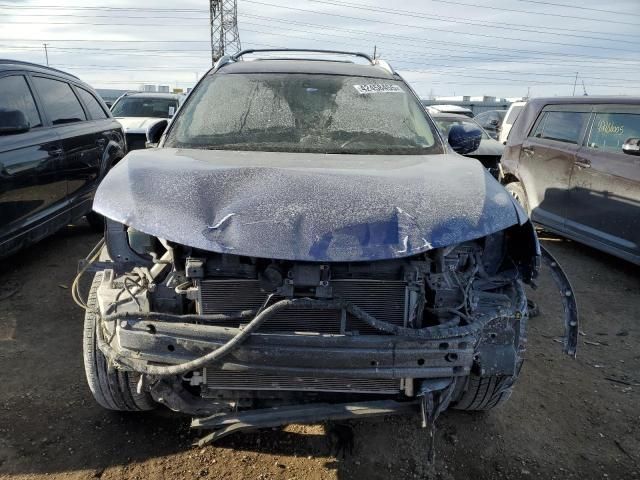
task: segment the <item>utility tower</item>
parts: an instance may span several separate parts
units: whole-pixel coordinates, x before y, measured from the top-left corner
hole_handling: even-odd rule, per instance
[[[210,6],[211,42],[212,65],[221,57],[226,54],[233,54],[241,50],[241,46],[237,22],[237,0],[210,0]]]

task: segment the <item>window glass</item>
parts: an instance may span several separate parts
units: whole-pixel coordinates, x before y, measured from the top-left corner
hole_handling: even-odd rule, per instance
[[[0,78],[0,109],[13,110],[21,110],[27,118],[30,124],[31,128],[38,127],[42,125],[40,117],[38,113],[34,99],[25,78],[19,75]]]
[[[403,83],[398,81],[331,75],[283,74],[210,75],[200,84],[175,120],[165,145],[173,147],[298,152],[369,154],[419,154],[442,153],[442,148],[434,134],[422,107]]]
[[[91,93],[86,90],[82,88],[78,88],[77,90],[83,102],[88,110],[90,115],[92,119],[101,119],[108,118],[97,99]]]
[[[171,118],[177,110],[178,106],[178,101],[170,98],[157,98],[144,96],[146,97],[124,97],[118,100],[112,107],[112,115],[115,117],[141,117],[164,118]]]
[[[588,140],[587,145],[592,148],[613,152],[617,152],[622,153],[622,145],[630,138],[640,138],[640,114],[622,113],[598,113],[595,117]]]
[[[61,81],[40,77],[33,77],[34,83],[44,105],[44,108],[53,125],[56,125],[81,121],[86,120],[86,117],[79,101],[68,83]]]
[[[514,106],[509,113],[509,114],[505,121],[506,124],[513,124],[519,115],[521,111],[523,108],[523,106]]]
[[[583,112],[557,111],[559,112],[546,112],[543,119],[538,125],[535,131],[534,136],[538,138],[542,138],[569,143],[577,143],[579,139],[581,131],[590,113]]]
[[[474,119],[465,120],[446,118],[433,117],[434,120],[438,128],[446,139],[452,126],[457,125],[479,129],[482,131],[482,136],[481,138],[485,140],[490,138],[488,135]]]

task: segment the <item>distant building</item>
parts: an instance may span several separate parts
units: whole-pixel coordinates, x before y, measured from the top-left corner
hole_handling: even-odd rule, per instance
[[[488,110],[505,110],[509,108],[509,105],[515,101],[519,101],[523,98],[501,98],[489,96],[452,96],[448,97],[437,97],[430,99],[420,99],[425,106],[438,105],[454,105],[471,109],[474,115],[475,115]]]
[[[157,86],[153,84],[143,84],[140,91],[145,92],[150,92],[154,93],[157,92]]]
[[[158,88],[157,92],[160,93],[170,93],[170,86],[168,85],[158,85]]]

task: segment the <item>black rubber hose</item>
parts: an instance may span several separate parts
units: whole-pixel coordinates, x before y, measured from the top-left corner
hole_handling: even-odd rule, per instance
[[[245,327],[234,337],[226,343],[215,350],[201,357],[181,364],[168,366],[150,365],[145,361],[137,359],[133,359],[119,353],[102,337],[102,329],[97,329],[98,345],[105,356],[116,363],[124,367],[143,374],[162,376],[180,375],[199,368],[218,360],[236,348],[242,343],[268,319],[280,311],[289,307],[294,300],[281,300],[261,312]],[[120,320],[133,317],[140,317],[140,314],[116,314],[105,317],[111,320]],[[183,318],[188,316],[159,314],[165,316]],[[158,318],[154,314],[144,314],[144,316]]]
[[[150,320],[156,320],[168,322],[216,322],[234,320],[240,320],[252,318],[256,316],[256,310],[245,310],[232,315],[220,314],[190,314],[182,315],[157,312],[116,313],[105,316],[103,321],[107,322],[128,319],[134,319],[139,320],[143,319]]]

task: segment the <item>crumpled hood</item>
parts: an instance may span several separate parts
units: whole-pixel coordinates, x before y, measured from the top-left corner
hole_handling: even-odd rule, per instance
[[[125,133],[146,133],[150,127],[157,123],[161,121],[167,121],[167,119],[151,117],[114,117],[123,127]]]
[[[146,233],[185,245],[211,251],[256,257],[305,261],[363,261],[403,257],[487,235],[527,220],[527,216],[500,184],[493,179],[479,163],[454,154],[419,156],[338,155],[172,149],[135,150],[109,172],[98,188],[94,202],[94,211]]]

